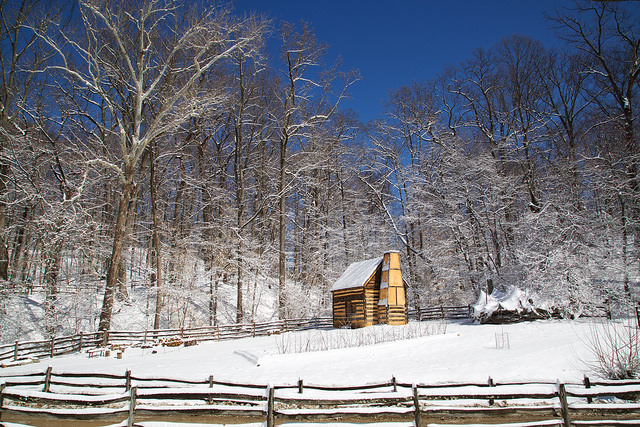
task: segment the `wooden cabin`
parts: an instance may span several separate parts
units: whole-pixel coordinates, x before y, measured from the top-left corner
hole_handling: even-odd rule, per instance
[[[333,324],[336,328],[346,326],[357,328],[379,324],[402,325],[408,322],[406,299],[406,288],[401,274],[399,253],[391,250],[380,257],[351,264],[330,289],[333,297]]]

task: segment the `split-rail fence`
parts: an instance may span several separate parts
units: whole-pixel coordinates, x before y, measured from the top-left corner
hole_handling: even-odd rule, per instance
[[[276,333],[313,329],[331,329],[333,325],[331,317],[317,317],[308,319],[289,319],[257,323],[235,324],[189,328],[182,328],[136,331],[115,331],[83,333],[65,337],[53,337],[46,340],[22,342],[18,341],[8,344],[0,345],[0,363],[18,361],[22,359],[52,357],[75,352],[80,352],[90,347],[103,346],[110,344],[143,344],[160,340],[165,340],[176,337],[185,340],[207,341],[214,340],[225,340],[270,335]],[[469,306],[441,306],[409,310],[409,319],[420,321],[439,319],[455,319],[470,318],[471,310]]]
[[[345,387],[310,385],[301,380],[292,385],[243,384],[220,381],[212,376],[198,380],[138,377],[127,371],[124,375],[54,372],[49,368],[45,371],[0,376],[0,422],[13,422],[37,426],[68,425],[71,421],[74,426],[108,424],[132,426],[151,421],[213,423],[265,423],[269,427],[288,422],[317,423],[337,422],[360,423],[398,422],[420,427],[433,424],[460,425],[476,423],[524,423],[528,426],[640,425],[640,381],[590,381],[587,377],[580,383],[543,382],[497,382],[490,379],[482,383],[426,384],[408,384],[393,379],[384,383]]]

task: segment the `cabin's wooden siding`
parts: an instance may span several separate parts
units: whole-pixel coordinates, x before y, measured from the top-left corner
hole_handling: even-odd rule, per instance
[[[364,322],[364,293],[363,288],[342,289],[333,293],[333,323],[334,327],[339,328],[345,326],[353,326],[365,323]]]
[[[348,326],[355,328],[370,326],[377,323],[377,317],[378,309],[377,304],[379,293],[379,287],[380,275],[380,268],[378,268],[362,287],[333,291],[333,307],[334,327],[338,328]]]
[[[363,326],[370,326],[378,323],[378,314],[379,310],[378,303],[380,292],[380,288],[381,268],[379,267],[367,282],[364,287],[365,299],[366,303],[365,308],[365,321]]]

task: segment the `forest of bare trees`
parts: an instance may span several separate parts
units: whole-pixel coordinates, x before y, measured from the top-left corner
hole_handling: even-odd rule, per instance
[[[560,314],[573,315],[597,306],[632,300],[640,271],[640,152],[637,105],[640,101],[640,11],[625,2],[578,1],[573,8],[548,12],[559,41],[553,48],[521,35],[508,36],[493,46],[480,47],[462,64],[444,69],[437,78],[390,91],[381,119],[365,124],[343,106],[360,74],[328,61],[327,48],[307,24],[275,23],[261,16],[238,16],[227,6],[196,7],[178,0],[109,1],[83,0],[53,6],[37,0],[0,1],[0,282],[0,321],[13,310],[17,294],[39,292],[45,316],[42,335],[111,327],[114,309],[132,303],[143,289],[148,323],[139,328],[253,321],[260,317],[314,316],[330,310],[329,287],[349,263],[377,255],[388,248],[401,250],[411,305],[473,303],[482,289],[514,285],[552,303]],[[0,328],[0,341],[10,336]]]

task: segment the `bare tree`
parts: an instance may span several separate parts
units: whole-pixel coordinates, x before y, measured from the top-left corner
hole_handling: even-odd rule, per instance
[[[244,307],[243,290],[245,286],[244,277],[247,267],[245,263],[246,229],[258,216],[251,212],[247,197],[251,178],[251,173],[259,159],[256,155],[257,146],[264,142],[265,135],[261,132],[265,123],[264,117],[268,114],[260,100],[262,93],[261,88],[265,83],[262,40],[257,40],[254,44],[246,46],[246,48],[237,50],[232,57],[232,62],[235,69],[232,85],[233,94],[229,110],[233,135],[233,178],[236,213],[234,228],[237,241],[236,250],[236,287],[237,291],[236,310],[236,323],[242,323],[244,316]],[[264,28],[261,32],[265,32],[266,28],[264,23],[256,19],[253,24]]]
[[[18,144],[24,144],[28,129],[32,122],[31,115],[35,114],[33,110],[38,98],[41,73],[52,52],[37,36],[37,32],[46,29],[49,23],[67,9],[64,3],[58,4],[59,8],[52,8],[37,0],[23,0],[14,2],[2,0],[0,6],[0,178],[0,280],[8,280],[9,274],[8,225],[11,170],[9,157],[12,150],[21,151]],[[24,229],[19,229],[18,235],[24,238]],[[24,213],[28,216],[29,207],[23,207]],[[12,144],[12,140],[19,143]]]
[[[315,85],[310,75],[313,67],[318,67],[320,59],[324,52],[325,47],[319,44],[315,36],[307,24],[303,24],[302,31],[298,33],[293,25],[284,22],[282,29],[282,60],[284,64],[282,83],[282,91],[277,94],[280,105],[280,110],[277,117],[277,126],[279,153],[278,180],[278,242],[279,250],[278,273],[279,282],[278,305],[280,318],[285,318],[287,301],[286,296],[286,203],[289,190],[287,176],[288,154],[290,147],[296,137],[303,136],[313,124],[313,119],[309,117],[308,103]]]
[[[311,137],[312,128],[327,121],[336,111],[339,104],[347,95],[347,89],[360,78],[357,73],[341,73],[336,69],[330,69],[325,72],[320,68],[320,62],[327,48],[318,41],[308,24],[303,23],[299,32],[293,24],[283,23],[281,33],[281,57],[282,65],[280,86],[275,94],[278,104],[278,111],[274,115],[279,151],[278,180],[278,245],[279,251],[278,274],[279,289],[278,304],[280,318],[284,318],[286,314],[287,299],[286,284],[287,256],[286,244],[287,214],[287,198],[290,192],[292,181],[287,177],[291,173],[288,169],[289,152],[295,142]],[[334,87],[332,83],[339,78],[341,84]]]
[[[107,280],[99,326],[100,330],[108,330],[110,326],[117,272],[124,244],[128,209],[136,184],[136,167],[147,147],[156,139],[175,130],[190,118],[198,115],[219,101],[219,93],[199,93],[192,90],[203,74],[258,35],[250,33],[244,34],[242,23],[232,19],[226,10],[209,8],[200,14],[180,2],[156,0],[150,0],[137,4],[126,2],[79,2],[84,36],[80,41],[66,37],[64,46],[47,35],[47,40],[58,52],[57,63],[50,68],[66,73],[72,82],[94,106],[100,106],[107,117],[106,124],[95,135],[97,146],[104,147],[109,156],[94,156],[88,163],[106,165],[118,173],[121,188],[112,249],[108,267]],[[108,142],[115,141],[115,150]],[[90,116],[94,110],[89,110],[85,113]]]
[[[583,61],[578,54],[567,49],[548,50],[545,58],[538,68],[537,75],[544,91],[541,101],[547,105],[546,109],[550,114],[546,126],[554,144],[556,158],[561,164],[558,172],[567,175],[568,193],[562,193],[572,199],[576,210],[581,208],[580,196],[582,185],[579,170],[579,160],[580,141],[587,131],[586,118],[592,99],[584,88],[587,84],[588,74],[581,72],[581,65]]]
[[[599,140],[607,146],[606,163],[612,166],[609,170],[617,177],[613,190],[618,203],[616,210],[620,212],[622,240],[622,255],[624,267],[624,291],[630,295],[628,266],[631,258],[629,240],[635,241],[636,262],[640,249],[637,236],[640,232],[640,151],[637,139],[637,105],[640,86],[640,22],[637,9],[622,3],[576,1],[575,7],[557,12],[551,19],[555,22],[562,37],[581,53],[581,73],[589,76],[590,84],[585,88],[598,108]]]
[[[637,153],[634,105],[638,88],[637,83],[640,76],[640,24],[638,20],[637,10],[610,2],[595,3],[591,2],[577,1],[574,9],[559,13],[553,18],[562,36],[590,60],[583,64],[585,72],[594,77],[599,83],[599,89],[607,93],[608,97],[599,96],[599,101],[605,104],[603,109],[622,129],[624,143],[630,155]]]

